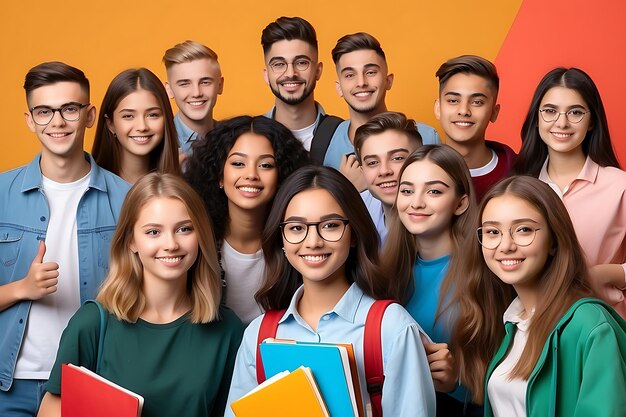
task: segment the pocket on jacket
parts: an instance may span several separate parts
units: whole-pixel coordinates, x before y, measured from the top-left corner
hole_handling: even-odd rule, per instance
[[[17,260],[24,232],[20,230],[8,227],[0,227],[0,266],[9,267],[13,266]]]

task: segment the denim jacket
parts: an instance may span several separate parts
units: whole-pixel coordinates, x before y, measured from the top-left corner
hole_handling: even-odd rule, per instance
[[[49,208],[42,186],[42,175],[39,164],[41,155],[37,155],[33,161],[25,166],[0,174],[0,286],[25,278],[38,249],[39,241],[45,239],[49,218]],[[108,271],[109,246],[118,218],[122,203],[130,186],[122,179],[98,166],[90,155],[85,152],[85,157],[90,163],[90,182],[87,190],[80,200],[76,215],[79,262],[80,295],[81,303],[88,299],[95,298],[98,288]],[[8,391],[12,383],[13,375],[32,301],[21,301],[0,312],[0,390]]]

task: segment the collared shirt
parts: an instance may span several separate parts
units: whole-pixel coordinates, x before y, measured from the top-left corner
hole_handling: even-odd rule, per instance
[[[400,305],[394,304],[387,308],[383,317],[381,334],[382,342],[383,367],[385,376],[382,395],[382,408],[385,416],[435,416],[435,398],[433,384],[423,346],[419,335],[420,327]],[[340,343],[351,343],[354,348],[362,397],[364,404],[369,404],[369,396],[367,392],[364,373],[363,350],[364,327],[367,314],[375,299],[366,295],[353,283],[333,309],[321,317],[315,331],[304,320],[297,311],[297,304],[304,290],[301,286],[293,296],[289,307],[279,322],[276,337],[309,342]],[[228,399],[225,417],[234,417],[230,404],[257,386],[255,366],[256,362],[256,344],[262,316],[253,321],[246,330],[237,357]]]
[[[179,111],[174,118],[174,122],[177,133],[178,139],[179,148],[184,154],[189,155],[192,153],[192,143],[198,139],[199,134],[187,126],[182,120]]]
[[[381,201],[374,197],[368,189],[367,189],[359,193],[362,199],[365,204],[367,209],[379,235],[381,248],[384,244],[388,233],[388,230],[385,224],[385,218],[384,209]]]
[[[570,215],[577,236],[590,266],[605,264],[621,264],[626,273],[626,172],[614,167],[601,167],[587,156],[584,166],[576,178],[562,191],[549,177],[547,169],[549,158],[546,159],[538,178],[548,184],[563,201]],[[623,317],[626,313],[626,299],[615,307]],[[606,299],[614,298],[605,294]]]
[[[49,217],[49,209],[43,189],[39,154],[33,161],[25,166],[0,174],[0,268],[0,285],[4,285],[21,279],[26,276],[38,249],[39,241],[45,240]],[[98,287],[108,272],[109,252],[110,243],[118,218],[120,209],[129,185],[117,176],[99,167],[90,155],[85,152],[85,157],[90,163],[90,182],[87,190],[81,199],[76,213],[79,262],[80,296],[82,302],[95,297]],[[17,359],[29,313],[31,301],[21,301],[0,312],[0,390],[6,391],[10,388]]]
[[[356,152],[353,144],[349,137],[350,120],[349,119],[340,123],[335,131],[330,143],[324,159],[324,165],[332,167],[338,170],[341,164],[342,158],[344,155]],[[422,123],[416,122],[416,128],[422,138],[423,145],[436,144],[441,144],[441,141],[437,131],[432,127]]]

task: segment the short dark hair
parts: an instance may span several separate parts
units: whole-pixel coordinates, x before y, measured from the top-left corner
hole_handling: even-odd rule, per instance
[[[450,77],[459,73],[476,75],[486,79],[497,92],[499,89],[499,77],[495,65],[490,61],[482,57],[474,55],[463,55],[450,59],[441,65],[435,74],[439,81],[439,90],[440,92]]]
[[[344,36],[339,39],[332,51],[332,55],[333,61],[336,65],[342,55],[359,50],[373,50],[386,61],[386,56],[378,40],[368,33],[362,32],[357,32],[359,33],[349,34]]]
[[[79,84],[88,97],[90,93],[90,84],[83,71],[79,69],[59,61],[48,62],[42,63],[30,69],[26,75],[23,87],[28,98],[31,92],[38,88],[60,82],[75,82]]]
[[[274,43],[284,40],[301,40],[313,46],[316,52],[318,49],[318,43],[315,28],[307,21],[300,17],[287,17],[283,16],[267,25],[263,31],[261,37],[261,43],[263,47],[264,54],[268,53]]]
[[[357,128],[355,135],[354,144],[355,152],[358,162],[362,164],[361,157],[361,148],[366,139],[373,135],[377,135],[389,130],[397,131],[406,134],[408,138],[418,142],[419,146],[423,144],[421,134],[417,131],[415,120],[407,118],[403,113],[397,112],[383,112],[373,117],[366,123]]]

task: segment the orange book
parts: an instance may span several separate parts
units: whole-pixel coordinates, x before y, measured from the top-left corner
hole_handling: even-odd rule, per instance
[[[84,367],[79,367],[72,364],[62,364],[61,404],[61,417],[140,417],[143,405],[143,397],[117,385]]]
[[[286,371],[281,372],[268,379],[243,397],[231,404],[232,409],[236,417],[330,417],[324,402],[310,369],[302,366],[292,372]]]

